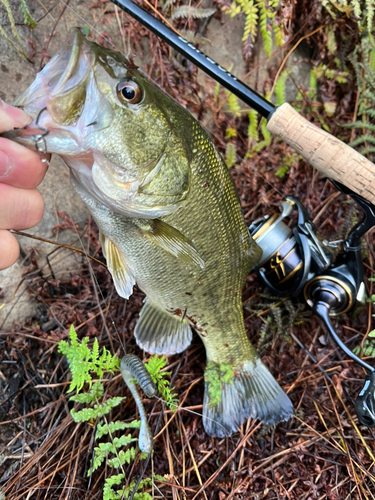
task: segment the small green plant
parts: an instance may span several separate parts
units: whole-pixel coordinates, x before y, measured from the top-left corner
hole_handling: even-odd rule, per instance
[[[232,18],[240,14],[245,15],[245,26],[242,40],[244,43],[244,56],[247,57],[251,56],[255,40],[258,32],[260,32],[262,38],[264,50],[267,56],[271,55],[273,44],[273,35],[274,35],[277,46],[281,46],[285,42],[283,19],[276,16],[279,6],[279,0],[236,0],[229,4],[226,2],[222,1],[222,10]]]
[[[214,362],[210,361],[207,365],[205,372],[204,379],[207,384],[208,388],[209,398],[209,407],[214,408],[217,404],[221,402],[222,394],[222,384],[233,384],[234,370],[231,364],[222,364],[220,365]]]
[[[356,77],[359,93],[358,120],[347,125],[347,126],[358,131],[360,135],[349,144],[353,147],[359,147],[360,152],[368,157],[371,161],[375,161],[375,126],[373,122],[375,117],[375,112],[374,108],[375,102],[375,52],[370,39],[368,36],[363,36],[361,45],[353,52],[349,58],[355,70]]]
[[[293,164],[296,163],[298,157],[297,153],[293,153],[288,157],[284,158],[283,163],[283,164],[275,173],[275,175],[281,179],[283,179]]]
[[[372,330],[368,335],[369,338],[366,339],[363,345],[362,355],[366,357],[369,356],[375,358],[375,330]],[[359,355],[361,354],[361,345],[357,345],[353,350],[354,354]]]
[[[68,391],[71,392],[75,389],[79,392],[86,382],[91,388],[92,380],[90,372],[94,372],[101,379],[105,371],[113,374],[119,367],[119,360],[116,355],[112,356],[105,348],[99,358],[99,346],[97,338],[94,341],[92,349],[88,346],[90,339],[86,337],[80,341],[72,324],[69,333],[70,343],[62,340],[59,344],[59,352],[67,357],[70,364],[70,370],[72,374],[72,381]]]
[[[170,375],[170,372],[162,371],[166,366],[168,361],[166,357],[161,357],[154,355],[145,365],[152,378],[154,382],[157,386],[158,390],[162,397],[165,403],[172,409],[176,409],[178,405],[178,398],[175,392],[173,387],[171,387],[168,379]]]
[[[103,491],[103,500],[113,500],[128,499],[135,486],[135,481],[131,482],[127,487],[120,487],[127,480],[123,467],[134,461],[138,452],[136,444],[139,440],[130,433],[125,434],[121,431],[140,429],[141,422],[137,419],[130,422],[114,421],[108,422],[107,415],[125,399],[124,397],[109,397],[104,400],[104,387],[101,379],[93,382],[94,375],[100,379],[107,373],[112,374],[119,368],[120,361],[117,355],[112,355],[104,347],[100,354],[97,338],[93,341],[92,349],[89,345],[90,339],[86,337],[79,341],[75,328],[71,325],[69,333],[69,341],[60,341],[59,346],[59,353],[66,355],[69,362],[72,379],[68,392],[75,390],[76,394],[70,397],[70,401],[87,406],[78,411],[72,409],[71,414],[75,422],[87,422],[96,423],[95,447],[88,475],[90,475],[105,463],[109,466],[120,471],[106,479]],[[160,393],[167,404],[174,408],[178,406],[178,400],[167,380],[169,372],[160,372],[167,365],[167,358],[155,356],[146,363],[147,369],[157,386]],[[137,491],[152,483],[152,478],[145,478],[140,481],[133,500],[152,500],[151,495],[146,492]],[[153,479],[164,480],[161,476],[153,475]],[[145,459],[148,455],[142,453],[140,458]],[[88,391],[80,393],[88,385]],[[103,438],[108,441],[99,442]]]
[[[3,27],[0,24],[0,35],[4,37],[26,60],[30,62],[29,58],[26,54],[21,38],[17,30],[16,25],[12,11],[10,5],[9,0],[1,0],[4,6],[10,23],[11,29],[12,34],[15,40],[12,40],[7,34]],[[28,7],[25,0],[20,0],[20,5],[24,20],[25,25],[31,28],[35,28],[37,25],[36,21],[32,17]]]

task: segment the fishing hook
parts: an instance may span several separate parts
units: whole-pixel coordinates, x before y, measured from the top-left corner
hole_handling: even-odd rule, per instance
[[[47,147],[46,143],[45,138],[49,133],[49,130],[48,130],[40,125],[39,122],[41,116],[43,112],[47,110],[47,106],[39,112],[35,122],[36,127],[43,132],[43,133],[36,136],[35,141],[35,147],[38,154],[42,163],[46,163],[49,168],[49,161],[46,155],[47,155]]]

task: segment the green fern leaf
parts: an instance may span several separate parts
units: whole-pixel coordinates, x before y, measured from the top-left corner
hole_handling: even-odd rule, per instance
[[[230,168],[236,163],[237,152],[236,147],[235,145],[231,143],[227,143],[226,147],[225,160],[227,167]]]
[[[372,143],[370,144],[375,144],[375,137],[372,136],[368,134],[365,134],[348,144],[352,147],[354,147],[362,144],[365,142]]]
[[[126,397],[114,397],[109,399],[104,403],[95,405],[93,408],[86,408],[77,412],[73,408],[71,411],[72,418],[77,422],[82,422],[87,421],[91,419],[96,419],[105,415],[109,413],[112,409],[120,404]]]
[[[335,35],[335,30],[333,27],[329,27],[327,31],[327,41],[326,45],[328,49],[328,50],[333,56],[337,51],[337,45]]]
[[[109,465],[114,468],[118,468],[123,465],[128,464],[135,460],[135,459],[137,452],[136,448],[132,447],[133,448],[128,448],[126,451],[122,450],[119,451],[116,456],[112,458],[107,460],[108,465]],[[133,439],[133,441],[137,441],[137,439]]]
[[[265,5],[265,2],[258,2],[261,4],[260,11],[260,21],[259,25],[262,38],[263,42],[263,46],[266,56],[270,56],[272,49],[272,33],[268,29],[268,12]]]
[[[230,112],[234,115],[239,116],[237,117],[241,116],[241,109],[238,98],[232,93],[228,91],[226,91],[227,99],[227,105],[229,112]]]
[[[99,382],[95,382],[91,389],[88,393],[84,393],[76,395],[69,397],[70,401],[73,401],[81,403],[89,403],[94,402],[102,397],[104,393],[104,388],[102,383],[98,381]]]
[[[258,113],[254,110],[252,109],[248,111],[249,124],[248,131],[248,137],[258,142],[259,141],[258,124]]]
[[[285,92],[286,81],[289,76],[290,71],[291,72],[292,68],[291,68],[284,70],[279,77],[277,81],[275,86],[276,106],[280,106],[282,104],[286,101]]]
[[[254,4],[254,0],[249,0],[243,10],[244,14],[246,15],[244,32],[243,36],[242,41],[246,41],[249,37],[251,42],[253,44],[257,29],[258,15],[258,6]]]
[[[22,13],[24,18],[24,23],[29,27],[33,29],[34,28],[37,26],[37,22],[32,17],[28,7],[25,0],[20,0],[21,8]]]
[[[160,372],[167,364],[168,362],[167,358],[163,356],[154,355],[152,358],[145,363],[145,365],[148,371],[153,379],[154,383],[158,384],[157,383],[160,378],[164,378]]]
[[[232,138],[237,136],[237,132],[236,129],[229,127],[228,127],[225,132],[225,138],[228,139]]]
[[[108,434],[112,434],[119,430],[129,429],[139,429],[142,423],[138,420],[134,420],[133,422],[127,423],[119,421],[112,422],[103,424],[98,424],[96,433],[95,438],[97,440],[104,436]]]
[[[273,27],[273,29],[275,36],[276,45],[279,47],[281,47],[285,42],[285,36],[284,29],[283,25],[280,26],[275,24]]]

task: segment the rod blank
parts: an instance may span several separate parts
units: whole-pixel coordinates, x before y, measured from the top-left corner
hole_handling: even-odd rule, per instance
[[[132,0],[110,0],[116,5],[130,15],[188,59],[244,102],[257,111],[262,116],[268,119],[276,109],[274,105],[246,85],[211,59],[206,56],[193,45],[175,33],[168,27],[134,3]]]

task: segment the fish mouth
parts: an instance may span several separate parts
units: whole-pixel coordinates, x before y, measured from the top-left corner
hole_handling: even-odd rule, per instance
[[[65,70],[56,84],[50,96],[55,96],[62,92],[63,92],[64,88],[68,82],[73,76],[76,70],[81,54],[81,49],[86,39],[84,34],[79,27],[71,29],[67,40],[63,49],[69,51],[69,46],[71,46],[70,56]]]
[[[43,108],[47,108],[50,112],[50,106],[53,101],[67,94],[77,87],[83,85],[95,62],[95,55],[91,49],[90,45],[80,28],[72,28],[69,33],[67,38],[60,49],[37,76],[33,83],[16,99],[14,105],[20,107],[35,119]]]

